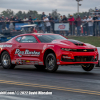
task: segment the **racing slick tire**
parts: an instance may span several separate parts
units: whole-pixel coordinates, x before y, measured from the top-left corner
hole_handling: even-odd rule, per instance
[[[54,72],[58,69],[58,65],[57,64],[55,55],[53,53],[49,53],[46,57],[45,62],[46,70],[49,72]]]
[[[15,67],[15,65],[10,63],[12,62],[11,61],[9,53],[6,51],[4,51],[1,55],[1,66],[5,69],[14,69]]]
[[[47,67],[46,66],[42,65],[33,65],[39,70],[43,70]]]
[[[83,67],[82,68],[86,71],[90,71],[94,68],[94,64],[85,64],[81,66]]]

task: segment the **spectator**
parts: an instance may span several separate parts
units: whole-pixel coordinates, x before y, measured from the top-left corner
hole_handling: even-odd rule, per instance
[[[6,26],[5,21],[4,15],[2,15],[1,22],[2,26],[2,30],[5,29]]]
[[[15,21],[14,23],[15,19],[11,14],[10,22],[11,20],[12,22],[11,26],[13,24],[15,27]]]
[[[77,35],[80,36],[80,34],[81,26],[80,28],[81,23],[81,19],[79,14],[76,19],[77,23],[76,25],[77,29]]]
[[[20,21],[18,17],[16,15],[15,21],[19,22]]]
[[[59,23],[59,20],[56,16],[54,20],[55,23]]]
[[[95,14],[96,15],[98,16],[99,12],[99,11],[96,7]]]
[[[48,17],[49,19],[50,21],[51,16],[50,12]]]
[[[42,30],[42,26],[41,21],[37,19],[39,31],[40,33]]]
[[[55,16],[54,23],[59,23],[59,19],[56,17]],[[55,31],[56,34],[59,34],[59,31]]]
[[[41,16],[41,20],[43,20],[43,16],[44,18],[46,16],[44,12],[43,12]]]
[[[93,36],[93,20],[91,16],[90,15],[88,19],[87,19],[89,31],[88,35],[91,36]]]
[[[34,24],[38,25],[36,24],[38,24],[37,19],[36,17],[33,18]]]
[[[74,35],[75,33],[75,23],[74,22],[75,20],[72,14],[71,16],[70,14],[70,18],[68,19],[70,26],[70,31],[71,35]]]
[[[38,29],[38,25],[37,18],[35,16],[33,19],[33,23],[36,24],[36,29]]]
[[[30,20],[29,24],[33,24],[32,19],[31,15],[30,17],[29,15],[29,22]]]
[[[44,34],[45,32],[45,22],[44,21],[45,17],[43,17],[43,21],[41,21],[42,31]]]
[[[0,33],[2,33],[2,27],[1,16],[0,19]]]
[[[60,18],[60,22],[62,22],[63,17],[61,15]]]
[[[45,16],[44,21],[46,25],[47,34],[48,33],[50,33],[50,27],[51,25],[48,18],[46,17],[48,16]]]
[[[53,33],[54,33],[54,18],[51,16],[49,20],[50,21]]]
[[[82,20],[83,32],[84,37],[87,32],[87,20],[85,15]]]
[[[37,33],[37,31],[34,26],[33,31],[33,33]]]
[[[28,18],[24,17],[23,21],[28,21]]]
[[[7,16],[5,20],[7,29],[9,29],[10,22],[8,21],[10,21]]]
[[[28,23],[27,20],[28,22],[28,17],[27,19],[25,15],[24,20],[23,18],[24,23]]]
[[[67,23],[68,21],[65,15],[63,15],[62,23],[63,21],[63,23]],[[68,34],[68,32],[66,31],[62,31],[63,36],[69,35]]]
[[[93,36],[96,36],[97,34],[97,22],[95,20],[99,19],[98,18],[96,14],[95,14],[93,18],[94,21],[93,26]]]
[[[67,23],[68,22],[66,16],[64,14],[62,20],[63,23]]]
[[[10,21],[15,21],[15,18],[12,16],[11,15]]]
[[[100,13],[98,19],[98,24],[99,30],[98,34],[100,37]]]

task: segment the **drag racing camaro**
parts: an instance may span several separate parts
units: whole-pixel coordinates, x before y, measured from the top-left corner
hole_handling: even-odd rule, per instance
[[[2,67],[6,69],[12,69],[17,65],[34,65],[37,69],[41,69],[41,70],[45,69],[50,72],[55,72],[58,68],[59,65],[81,65],[84,70],[87,71],[91,71],[98,62],[98,52],[96,47],[87,43],[84,43],[76,40],[68,39],[60,35],[54,34],[50,34],[34,33],[30,34],[25,34],[19,35],[6,42],[2,43],[0,43],[0,59]]]

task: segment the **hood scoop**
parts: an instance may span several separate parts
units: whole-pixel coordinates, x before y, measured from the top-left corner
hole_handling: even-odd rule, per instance
[[[76,40],[70,39],[67,40],[69,41],[76,45],[77,46],[84,46],[84,43]]]

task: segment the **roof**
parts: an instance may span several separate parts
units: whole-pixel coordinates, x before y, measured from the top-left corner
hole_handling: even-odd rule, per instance
[[[25,34],[21,34],[16,36],[16,37],[20,36],[29,35],[57,35],[59,34],[47,33],[48,34],[40,33],[27,33]]]

